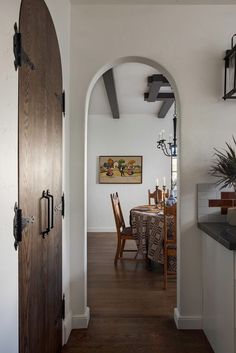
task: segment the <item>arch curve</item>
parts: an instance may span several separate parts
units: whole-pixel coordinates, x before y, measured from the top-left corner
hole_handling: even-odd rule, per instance
[[[176,101],[177,115],[180,116],[180,102],[179,95],[176,83],[174,79],[167,69],[154,60],[145,57],[137,56],[125,56],[127,57],[122,57],[118,58],[111,62],[106,64],[98,70],[90,82],[87,92],[86,96],[85,105],[85,125],[86,135],[87,133],[87,126],[88,112],[89,104],[93,88],[100,77],[107,71],[112,68],[121,64],[128,63],[138,63],[146,65],[152,67],[157,70],[165,76],[168,80],[174,92]]]

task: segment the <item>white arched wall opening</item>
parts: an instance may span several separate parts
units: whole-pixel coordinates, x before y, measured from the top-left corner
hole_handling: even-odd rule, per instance
[[[122,57],[115,60],[114,61],[104,65],[95,75],[91,81],[88,88],[86,97],[85,106],[85,134],[84,139],[85,143],[84,152],[84,245],[85,259],[84,264],[86,273],[87,275],[87,165],[87,157],[88,125],[88,114],[91,95],[94,87],[99,78],[108,70],[120,64],[129,63],[137,63],[144,64],[148,66],[152,67],[158,71],[165,76],[168,80],[173,90],[175,96],[176,104],[176,108],[178,121],[177,126],[177,140],[180,141],[179,130],[180,132],[180,101],[177,86],[174,79],[168,71],[161,65],[155,61],[148,58],[136,56],[129,56],[125,57]],[[179,250],[180,248],[180,227],[179,216],[180,212],[177,212],[178,216],[177,223],[177,255],[178,259],[177,266],[177,309],[180,305],[179,301],[180,295],[180,268],[179,264],[181,255]],[[178,176],[177,180],[178,198],[178,211],[180,208],[180,203],[181,201],[179,196],[180,194],[180,167],[179,159],[180,151],[180,147],[178,144]],[[85,285],[85,299],[87,302],[87,278],[86,276]]]

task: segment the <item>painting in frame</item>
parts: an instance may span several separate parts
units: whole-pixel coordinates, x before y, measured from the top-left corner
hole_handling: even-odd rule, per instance
[[[104,184],[142,184],[142,179],[143,157],[141,156],[121,156],[123,155],[115,156],[110,155],[106,156],[99,156],[99,183]]]

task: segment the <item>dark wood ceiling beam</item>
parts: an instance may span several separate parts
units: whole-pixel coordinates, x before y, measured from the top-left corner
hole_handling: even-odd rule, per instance
[[[103,74],[103,79],[109,102],[112,114],[114,119],[119,119],[120,117],[116,91],[114,77],[113,73],[113,69],[110,69]]]
[[[155,81],[150,84],[149,89],[147,101],[150,102],[155,102],[156,100],[156,98],[159,92],[162,85],[162,82]]]
[[[166,99],[164,100],[159,112],[158,113],[158,118],[162,118],[161,119],[165,118],[166,115],[174,102],[174,99],[170,98],[171,99]]]
[[[148,79],[148,85],[149,85],[154,82],[162,82],[162,86],[170,86],[170,83],[168,81],[163,75],[159,74],[154,74],[156,75],[149,76]]]
[[[166,86],[170,86],[169,82],[167,80],[163,75],[159,74],[157,75],[153,75],[148,77],[148,81],[149,91],[147,99],[148,102],[155,102],[156,100],[156,98],[159,92],[161,87]]]
[[[174,94],[171,92],[166,92],[160,93],[160,88],[163,87],[170,87],[170,83],[168,81],[163,75],[159,74],[154,74],[156,75],[149,76],[148,79],[149,92],[144,93],[144,100],[148,102],[164,101],[163,102],[163,103],[158,114],[158,118],[165,118],[165,117],[173,103],[175,99]]]
[[[155,101],[158,101],[168,99],[173,99],[175,98],[173,93],[158,93],[158,95],[156,97]],[[147,101],[148,101],[148,99],[149,93],[147,92],[145,93],[144,94],[144,100]]]

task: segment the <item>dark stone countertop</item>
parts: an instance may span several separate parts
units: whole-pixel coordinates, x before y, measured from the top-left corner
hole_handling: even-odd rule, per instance
[[[199,222],[198,224],[198,228],[199,228],[218,242],[230,250],[236,250],[236,226],[232,226],[227,223],[221,223],[205,222]]]

